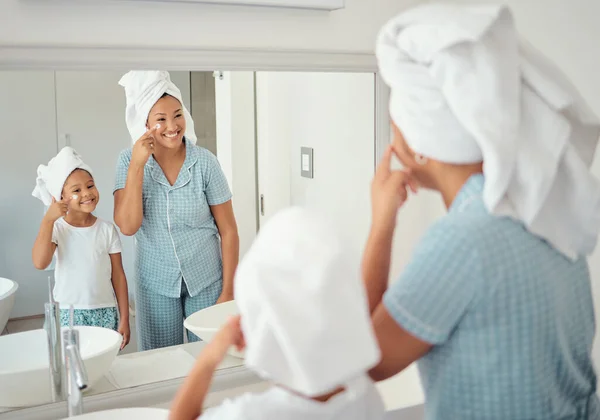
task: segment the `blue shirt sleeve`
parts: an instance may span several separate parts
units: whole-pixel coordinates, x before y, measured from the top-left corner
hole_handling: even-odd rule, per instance
[[[120,189],[125,188],[127,178],[128,170],[130,164],[131,156],[131,149],[124,149],[119,155],[117,162],[116,168],[115,183],[113,193]]]
[[[444,218],[428,230],[416,248],[413,256],[398,280],[389,287],[382,300],[390,315],[400,326],[419,339],[437,346],[447,341],[472,302],[481,279],[481,265],[477,250],[477,241],[469,233],[469,229],[452,223]]]
[[[204,150],[207,156],[203,170],[204,189],[208,204],[211,206],[219,205],[231,200],[232,196],[227,180],[215,155],[208,150]]]

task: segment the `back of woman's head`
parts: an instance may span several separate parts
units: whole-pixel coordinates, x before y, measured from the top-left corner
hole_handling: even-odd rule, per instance
[[[545,239],[570,258],[589,255],[595,247],[600,224],[600,185],[589,170],[600,132],[600,122],[580,95],[557,69],[539,58],[539,52],[522,47],[510,8],[503,5],[462,5],[443,3],[422,5],[401,14],[389,21],[379,33],[376,52],[381,76],[390,87],[390,114],[414,156],[451,165],[475,165],[483,162],[484,185],[483,200],[490,213],[512,217],[523,222],[531,232]]]

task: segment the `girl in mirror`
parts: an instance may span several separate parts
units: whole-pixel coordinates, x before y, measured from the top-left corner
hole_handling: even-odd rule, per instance
[[[84,163],[79,154],[70,147],[65,147],[46,165],[39,165],[37,184],[32,194],[46,205],[48,209],[41,223],[39,232],[34,244],[32,255],[34,266],[43,271],[51,264],[53,256],[56,255],[54,298],[60,305],[60,320],[62,326],[69,326],[69,306],[74,305],[74,325],[95,326],[117,330],[123,337],[121,350],[128,344],[130,337],[128,291],[121,255],[121,240],[114,225],[93,215],[100,198],[90,167]]]

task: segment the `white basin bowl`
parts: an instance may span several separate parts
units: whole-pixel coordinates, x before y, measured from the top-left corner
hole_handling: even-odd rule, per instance
[[[13,308],[18,287],[17,283],[11,280],[4,278],[0,278],[0,334],[4,331],[11,312]]]
[[[221,327],[227,321],[228,317],[239,314],[240,313],[234,300],[203,309],[189,316],[184,322],[184,327],[196,335],[204,341],[210,342],[214,336]],[[244,358],[244,352],[237,351],[234,346],[227,350],[229,354],[235,357]]]
[[[21,333],[4,335],[0,337],[0,407],[21,407],[44,404],[51,402],[49,363],[47,337],[44,328]],[[89,389],[108,372],[119,350],[123,337],[115,331],[98,327],[78,326],[74,328],[79,331],[80,349],[82,358],[87,372]]]
[[[128,408],[124,409],[117,409],[94,412],[80,415],[68,419],[74,418],[82,420],[104,420],[108,419],[113,420],[168,420],[169,411],[164,409],[150,408]]]

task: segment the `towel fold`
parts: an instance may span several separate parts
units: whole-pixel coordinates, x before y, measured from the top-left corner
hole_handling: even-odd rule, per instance
[[[48,165],[39,165],[37,171],[36,185],[32,193],[33,196],[41,200],[47,206],[51,206],[53,197],[57,201],[61,200],[62,191],[66,180],[73,171],[77,169],[83,169],[93,176],[91,168],[84,163],[80,155],[71,147],[66,146],[56,156],[49,161]]]
[[[165,93],[179,100],[182,107],[186,124],[185,139],[194,144],[198,141],[194,129],[194,123],[190,113],[183,102],[181,92],[177,86],[171,81],[169,73],[165,71],[130,71],[120,79],[119,84],[124,87],[126,96],[126,124],[133,143],[135,143],[147,130],[147,124],[148,116],[152,108],[161,97]]]
[[[245,364],[263,377],[306,396],[318,396],[333,390],[339,386],[350,386],[356,378],[361,377],[380,360],[380,354],[371,323],[367,300],[360,276],[359,259],[352,253],[327,221],[301,208],[291,208],[278,213],[261,229],[253,245],[239,265],[234,283],[236,300],[241,316],[242,327],[246,343]]]

